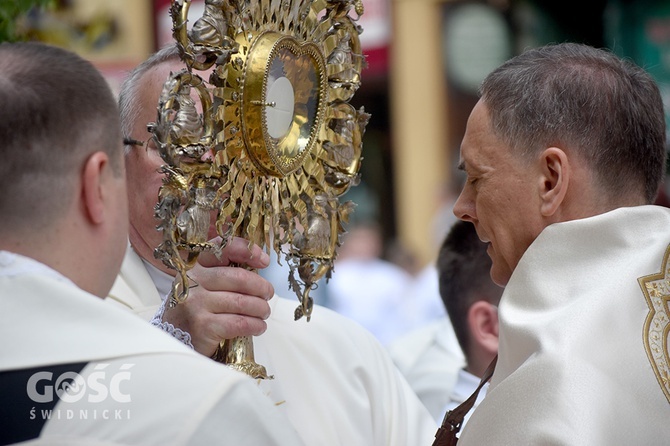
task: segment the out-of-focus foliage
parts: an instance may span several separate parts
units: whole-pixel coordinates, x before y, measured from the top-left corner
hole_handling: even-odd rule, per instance
[[[20,27],[17,26],[21,18],[27,14],[32,8],[51,8],[55,6],[57,0],[0,0],[0,41],[13,41],[22,40],[26,37],[20,33]]]

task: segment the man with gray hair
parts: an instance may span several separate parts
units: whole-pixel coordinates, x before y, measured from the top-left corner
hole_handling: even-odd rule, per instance
[[[127,246],[127,192],[117,105],[107,83],[89,62],[66,50],[37,43],[0,44],[0,178],[0,336],[3,340],[0,346],[0,444],[142,444],[209,445],[218,444],[303,445],[290,424],[246,376],[204,358],[173,339],[123,311],[102,302],[117,275]]]
[[[529,50],[498,67],[482,82],[480,99],[470,116],[461,148],[461,166],[468,178],[453,211],[459,218],[473,223],[480,239],[488,244],[492,280],[505,288],[499,308],[499,359],[486,397],[472,415],[459,440],[462,445],[496,444],[609,445],[658,444],[670,437],[670,385],[668,381],[668,280],[670,245],[670,210],[652,205],[664,175],[666,159],[665,118],[658,86],[644,70],[605,51],[578,44],[566,43]]]
[[[244,240],[235,238],[220,260],[212,256],[200,256],[198,264],[189,271],[189,276],[199,285],[190,289],[188,300],[165,313],[162,325],[206,356],[213,355],[221,340],[239,336],[254,335],[255,358],[275,379],[259,381],[258,386],[289,418],[305,443],[312,445],[346,445],[359,444],[385,446],[430,444],[437,426],[391,361],[387,353],[374,337],[354,322],[323,307],[315,308],[310,322],[294,320],[295,301],[273,296],[273,286],[259,275],[240,267],[232,267],[230,263],[257,268],[267,267],[270,258],[255,246],[250,253]],[[130,246],[120,274],[107,300],[125,306],[149,321],[168,294],[175,272],[165,267],[152,253],[162,240],[153,212],[162,180],[158,169],[163,163],[147,129],[147,124],[156,120],[156,109],[162,87],[171,71],[176,72],[185,67],[175,47],[169,46],[159,51],[135,69],[122,85],[119,98],[122,126],[127,143],[125,158],[130,192]],[[210,238],[216,235],[215,228],[210,229]]]

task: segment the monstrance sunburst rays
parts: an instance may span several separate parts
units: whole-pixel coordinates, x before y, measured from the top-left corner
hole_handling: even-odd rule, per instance
[[[166,174],[155,211],[165,236],[155,255],[178,272],[169,300],[174,306],[188,297],[188,271],[203,250],[218,252],[232,236],[240,236],[283,257],[290,266],[289,282],[300,300],[294,318],[311,317],[313,301],[309,294],[320,278],[330,276],[342,232],[354,205],[350,202],[340,203],[339,197],[358,182],[363,133],[370,115],[348,104],[360,84],[360,73],[364,63],[359,38],[362,29],[355,23],[363,11],[361,0],[206,0],[204,14],[189,27],[187,18],[190,1],[173,0],[170,12],[173,20],[173,33],[186,69],[170,75],[161,95],[157,122],[149,127],[165,164],[161,170]],[[224,342],[216,357],[256,377],[266,377],[264,369],[257,371],[255,362],[249,367],[236,350],[250,348],[250,338],[241,338],[232,346]],[[212,211],[216,211],[216,228],[223,241],[217,245],[206,239]],[[203,110],[199,114],[190,90],[196,91]],[[196,73],[212,69],[207,82]]]

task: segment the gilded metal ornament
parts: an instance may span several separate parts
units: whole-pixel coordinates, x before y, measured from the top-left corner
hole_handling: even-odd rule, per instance
[[[173,22],[173,34],[186,68],[170,76],[161,94],[157,122],[149,127],[165,165],[161,168],[165,176],[155,211],[165,238],[154,254],[178,272],[169,299],[170,306],[186,300],[189,287],[188,271],[203,251],[219,252],[230,238],[238,235],[283,257],[290,267],[289,283],[300,301],[294,319],[311,318],[313,303],[310,293],[319,279],[330,276],[344,226],[355,205],[351,202],[340,203],[339,197],[358,182],[363,134],[370,115],[348,104],[359,86],[364,61],[359,38],[362,29],[356,22],[363,12],[361,0],[206,0],[204,14],[188,29],[189,0],[173,0],[170,11]],[[223,342],[214,357],[258,378],[267,378],[264,368],[254,363],[251,337]],[[213,223],[222,240],[217,243],[207,239],[208,229]]]
[[[661,265],[659,273],[638,278],[638,282],[646,300],[649,310],[644,324],[643,335],[643,340],[645,348],[651,367],[666,398],[670,403],[670,354],[669,350],[670,338],[670,244],[666,249]]]

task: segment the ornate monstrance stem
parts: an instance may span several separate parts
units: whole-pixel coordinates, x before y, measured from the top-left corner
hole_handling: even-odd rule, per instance
[[[256,379],[271,379],[274,377],[267,374],[266,368],[255,361],[253,345],[253,341],[251,336],[243,336],[221,341],[220,345],[213,357],[216,361],[224,363]]]
[[[363,133],[370,115],[348,103],[360,84],[360,73],[364,63],[358,35],[363,31],[355,22],[364,10],[359,0],[205,0],[205,13],[188,28],[189,0],[172,0],[173,33],[186,68],[169,76],[160,99],[158,118],[150,131],[164,161],[165,176],[155,211],[165,238],[155,254],[178,273],[169,300],[175,306],[188,297],[188,272],[203,250],[218,253],[232,236],[240,236],[283,257],[290,267],[289,281],[300,302],[294,318],[311,317],[313,301],[309,294],[321,277],[329,278],[342,232],[354,205],[350,202],[340,203],[338,197],[358,182]],[[263,367],[255,364],[251,336],[223,342],[215,357],[256,377],[268,377]],[[223,243],[215,244],[207,239],[207,229],[214,223]],[[198,113],[192,90],[196,91],[203,113]],[[211,70],[208,81],[196,73]],[[216,211],[216,221],[211,220],[212,211]],[[357,17],[350,17],[353,8]]]

